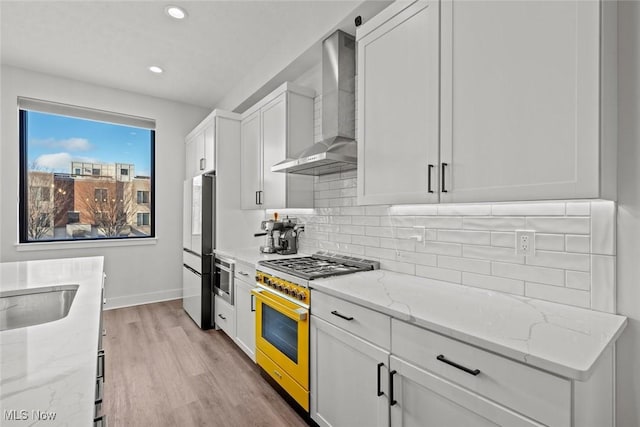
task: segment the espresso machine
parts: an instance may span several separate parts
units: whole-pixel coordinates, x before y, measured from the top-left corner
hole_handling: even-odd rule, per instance
[[[260,227],[263,232],[254,234],[254,236],[265,236],[265,244],[260,247],[260,253],[276,253],[285,255],[292,254],[296,254],[298,249],[298,234],[304,230],[304,224],[297,224],[297,219],[286,217],[282,221],[278,221],[277,214],[274,214],[274,219],[266,220],[262,221]]]

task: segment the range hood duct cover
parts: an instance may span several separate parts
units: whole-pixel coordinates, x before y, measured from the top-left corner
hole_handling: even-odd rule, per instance
[[[287,159],[271,167],[272,172],[280,172],[309,175],[320,175],[356,169],[357,165],[357,145],[355,139],[355,38],[339,30],[324,40],[322,56],[322,130],[323,140],[300,152],[291,159]]]

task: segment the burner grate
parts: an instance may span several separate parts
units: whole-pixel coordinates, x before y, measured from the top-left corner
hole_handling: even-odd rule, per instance
[[[379,268],[379,262],[356,258],[333,254],[322,253],[318,253],[311,256],[292,258],[259,261],[259,265],[264,265],[276,270],[309,280],[336,275],[348,274],[354,272],[370,270]]]

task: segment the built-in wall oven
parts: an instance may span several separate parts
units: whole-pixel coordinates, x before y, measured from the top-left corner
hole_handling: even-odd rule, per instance
[[[256,282],[257,288],[252,291],[256,301],[256,362],[265,373],[305,411],[309,412],[309,326],[310,296],[309,285],[313,279],[379,268],[379,263],[372,261],[326,253],[318,253],[310,256],[259,261],[256,273]]]
[[[219,296],[231,305],[234,305],[234,285],[235,261],[215,254],[214,269],[214,293]]]

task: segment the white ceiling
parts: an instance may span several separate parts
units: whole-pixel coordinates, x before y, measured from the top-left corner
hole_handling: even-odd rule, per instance
[[[246,84],[247,76],[252,75],[271,59],[295,58],[346,19],[353,23],[352,12],[363,0],[319,1],[308,0],[286,1],[65,1],[13,1],[1,0],[0,5],[0,60],[4,64],[210,108],[214,108],[233,89]],[[167,4],[178,4],[187,10],[188,18],[182,21],[173,20],[163,13]],[[163,67],[166,72],[155,76],[147,70],[153,64]]]

